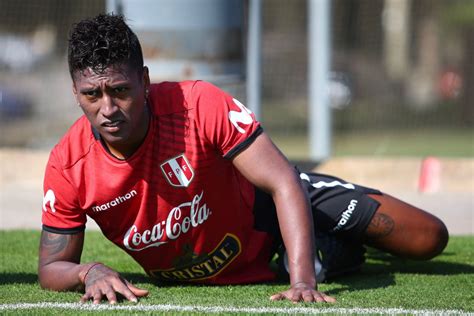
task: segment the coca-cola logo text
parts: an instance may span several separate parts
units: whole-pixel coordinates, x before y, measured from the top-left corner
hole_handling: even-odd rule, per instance
[[[123,240],[123,244],[126,249],[133,251],[140,251],[152,247],[158,247],[178,238],[182,234],[187,233],[191,228],[195,228],[204,223],[209,217],[211,213],[205,202],[201,204],[203,196],[203,190],[200,194],[196,194],[191,202],[185,202],[172,209],[168,214],[167,219],[154,225],[151,229],[147,229],[141,232],[136,225],[132,225],[126,233]]]

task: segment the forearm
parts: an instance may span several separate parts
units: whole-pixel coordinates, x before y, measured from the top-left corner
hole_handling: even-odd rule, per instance
[[[64,261],[56,261],[39,267],[38,272],[39,278],[39,282],[42,288],[58,291],[75,290],[82,290],[84,286],[84,281],[86,274],[95,263],[80,264]]]
[[[300,301],[309,302],[335,302],[335,299],[321,292],[317,289],[317,285],[314,265],[315,255],[314,230],[311,210],[309,202],[302,187],[297,187],[294,182],[282,190],[278,190],[273,196],[277,207],[277,211],[281,232],[288,256],[290,283],[291,287],[287,290],[270,296],[271,300],[275,300],[288,299],[295,303]],[[301,186],[299,179],[296,183]]]
[[[291,285],[295,285],[299,283],[305,283],[316,287],[316,280],[314,268],[314,255],[315,247],[314,240],[313,221],[311,212],[309,202],[301,187],[294,185],[277,193],[274,196],[283,241],[287,250]]]

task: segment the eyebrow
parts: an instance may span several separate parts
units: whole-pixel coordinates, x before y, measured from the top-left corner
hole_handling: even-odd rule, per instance
[[[107,85],[107,87],[112,89],[120,87],[126,87],[130,86],[130,83],[128,82],[118,82],[118,83]]]
[[[95,88],[84,88],[82,89],[81,89],[78,91],[82,94],[90,92],[92,92],[100,90],[101,89]]]

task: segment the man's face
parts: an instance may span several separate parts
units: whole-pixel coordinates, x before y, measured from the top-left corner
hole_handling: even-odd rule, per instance
[[[131,147],[136,147],[137,143],[142,141],[145,136],[148,126],[148,116],[145,104],[145,95],[149,85],[148,69],[144,68],[143,73],[124,65],[120,65],[106,68],[101,74],[88,69],[81,72],[77,70],[73,75],[73,91],[80,106],[93,127],[97,130],[110,149],[127,150]]]

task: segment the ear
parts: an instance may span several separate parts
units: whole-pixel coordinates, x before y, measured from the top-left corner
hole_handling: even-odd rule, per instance
[[[143,71],[143,81],[145,90],[148,90],[150,86],[149,70],[147,66],[144,66]]]
[[[73,82],[72,80],[72,91],[73,93],[77,104],[79,105],[79,101],[78,94],[75,84],[74,80]]]

